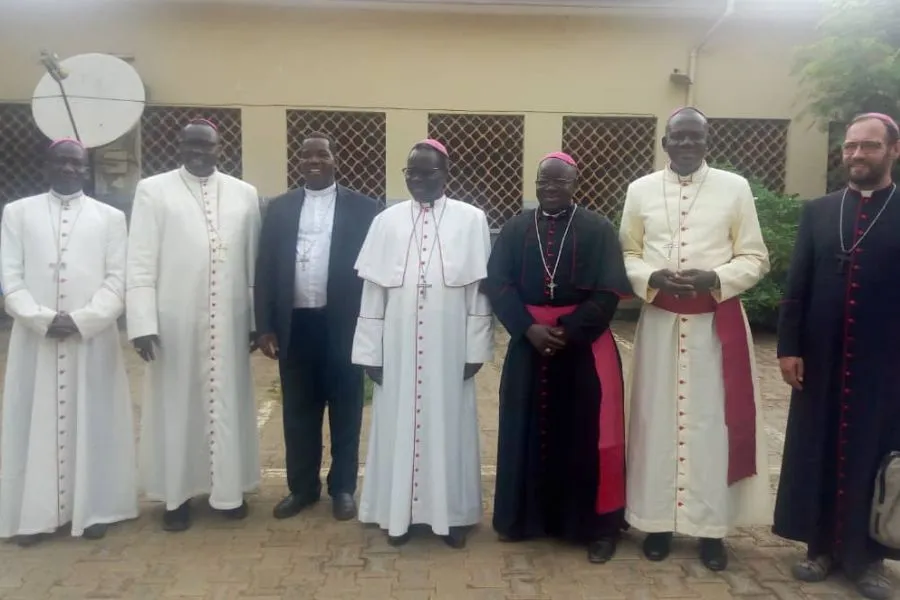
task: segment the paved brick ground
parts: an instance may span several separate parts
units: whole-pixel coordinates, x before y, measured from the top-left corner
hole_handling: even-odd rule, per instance
[[[9,544],[0,544],[0,597],[4,599],[55,599],[104,598],[137,600],[163,598],[327,600],[363,599],[380,600],[648,600],[676,598],[718,599],[837,600],[854,594],[841,580],[817,585],[800,585],[790,579],[789,566],[802,550],[772,537],[765,528],[743,530],[729,540],[732,556],[731,568],[723,574],[712,574],[700,566],[692,540],[677,540],[672,559],[659,565],[641,558],[638,535],[628,535],[614,561],[601,567],[587,564],[583,550],[547,541],[512,545],[498,543],[489,528],[497,430],[497,390],[501,352],[497,360],[478,375],[486,516],[464,551],[451,550],[429,535],[421,535],[400,550],[388,547],[381,532],[353,523],[333,522],[327,501],[294,519],[279,522],[271,518],[271,509],[285,491],[276,367],[261,356],[254,357],[265,478],[262,490],[251,498],[251,516],[242,523],[226,522],[207,510],[199,510],[193,530],[182,534],[167,534],[159,531],[160,508],[145,503],[140,519],[115,527],[102,542],[77,541],[62,534],[42,545],[25,550]],[[786,413],[786,392],[779,379],[771,338],[759,338],[757,353],[767,409],[766,425],[770,446],[773,490],[777,479]],[[623,323],[616,328],[627,361],[630,354],[631,326]],[[134,392],[140,390],[139,366],[129,352],[129,368]]]

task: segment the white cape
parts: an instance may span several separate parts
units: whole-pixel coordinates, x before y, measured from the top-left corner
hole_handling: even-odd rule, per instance
[[[371,432],[360,506],[360,521],[377,524],[392,536],[404,535],[411,524],[428,524],[437,535],[447,535],[449,527],[475,525],[482,517],[479,435],[474,379],[463,380],[465,363],[486,363],[493,358],[492,316],[486,297],[479,292],[479,281],[485,277],[490,247],[489,229],[483,211],[456,200],[441,199],[426,213],[412,200],[395,205],[376,216],[355,266],[364,282],[361,310],[354,341],[352,359],[355,364],[383,367],[383,386],[375,386]],[[425,297],[421,293],[421,271],[425,276]]]

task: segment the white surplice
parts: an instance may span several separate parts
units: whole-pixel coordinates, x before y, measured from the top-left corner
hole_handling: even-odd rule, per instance
[[[6,310],[13,318],[4,386],[0,462],[0,537],[49,533],[70,522],[73,536],[81,536],[85,528],[138,517],[133,415],[117,324],[124,307],[124,287],[127,233],[124,213],[79,193],[68,197],[50,193],[11,202],[3,212],[0,246],[2,286],[6,295]],[[80,333],[61,341],[45,337],[51,322],[60,311],[70,314]]]
[[[194,496],[210,493],[209,504],[220,511],[240,507],[245,492],[255,489],[260,481],[258,438],[249,351],[249,335],[253,329],[252,290],[260,222],[260,205],[255,187],[220,172],[201,180],[182,168],[142,180],[138,186],[133,207],[128,252],[127,287],[127,315],[129,339],[158,334],[160,341],[155,360],[147,366],[141,428],[140,458],[142,483],[149,498],[164,501],[170,511]]]
[[[492,315],[487,298],[479,290],[479,282],[485,278],[490,248],[490,235],[486,217],[480,209],[454,199],[440,198],[431,209],[411,200],[393,205],[375,218],[355,266],[364,283],[361,309],[353,345],[352,362],[357,365],[383,367],[383,386],[375,386],[370,438],[359,513],[361,522],[377,524],[392,536],[402,536],[412,524],[428,524],[437,535],[448,535],[449,527],[474,525],[481,520],[482,508],[478,422],[474,378],[463,381],[465,363],[485,363],[493,359]]]
[[[760,229],[753,196],[747,181],[738,175],[704,166],[690,177],[680,177],[668,169],[645,176],[628,186],[620,233],[627,273],[636,295],[645,301],[636,331],[628,396],[627,503],[626,518],[633,527],[646,532],[675,532],[698,537],[722,538],[735,526],[770,524],[772,518],[766,438],[750,329],[744,316],[755,384],[757,475],[727,486],[728,449],[721,347],[711,314],[679,315],[650,306],[657,292],[647,287],[650,276],[656,270],[713,270],[719,275],[720,289],[713,294],[718,303],[733,298],[754,286],[769,270],[768,254]]]

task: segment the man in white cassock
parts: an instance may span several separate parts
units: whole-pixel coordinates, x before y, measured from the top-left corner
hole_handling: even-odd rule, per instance
[[[485,276],[490,249],[490,234],[485,214],[478,208],[444,196],[449,161],[446,147],[433,139],[414,145],[404,173],[413,200],[392,205],[375,218],[355,266],[364,283],[361,307],[352,350],[352,363],[362,365],[375,384],[371,429],[359,514],[361,522],[377,524],[388,533],[389,544],[398,545],[408,542],[410,525],[427,525],[451,547],[463,548],[469,528],[481,521],[482,511],[479,440],[474,374],[493,357],[492,316],[488,301],[478,288]]]
[[[109,524],[138,517],[133,415],[117,324],[124,307],[127,231],[124,213],[84,195],[82,189],[88,170],[87,150],[75,140],[60,140],[51,145],[46,158],[50,192],[8,203],[3,212],[0,240],[0,276],[6,296],[6,311],[14,318],[6,368],[0,455],[0,538],[16,537],[21,546],[31,545],[69,523],[72,535],[96,540],[105,536]]]
[[[249,364],[255,337],[252,298],[256,252],[260,226],[260,207],[255,187],[216,170],[220,146],[219,134],[210,122],[199,119],[188,124],[181,133],[182,167],[141,181],[135,194],[128,250],[127,289],[128,334],[140,356],[148,362],[141,427],[140,454],[142,484],[149,498],[165,502],[164,530],[183,531],[191,525],[190,498],[208,493],[210,507],[233,519],[243,519],[249,511],[243,495],[259,486],[260,474],[256,412]]]
[[[631,526],[648,533],[643,549],[648,559],[658,561],[668,557],[673,532],[700,538],[700,557],[705,567],[715,571],[726,569],[728,556],[722,540],[734,526],[770,524],[771,518],[767,449],[753,355],[753,343],[738,295],[754,286],[769,270],[768,253],[761,234],[751,188],[744,178],[706,165],[708,122],[697,109],[687,108],[677,111],[668,122],[663,144],[670,161],[668,168],[632,182],[627,191],[620,233],[627,273],[635,294],[645,301],[635,335],[628,414],[626,519]]]

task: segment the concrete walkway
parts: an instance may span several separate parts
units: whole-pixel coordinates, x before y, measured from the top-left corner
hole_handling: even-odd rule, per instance
[[[136,600],[166,598],[325,600],[582,600],[719,599],[835,600],[855,597],[851,589],[839,580],[819,585],[801,585],[790,578],[790,563],[802,555],[802,549],[774,538],[765,528],[746,529],[728,540],[733,560],[728,571],[714,575],[700,565],[694,541],[678,539],[671,559],[658,565],[642,558],[637,534],[627,536],[613,562],[599,567],[586,562],[584,550],[548,541],[511,545],[498,543],[490,527],[497,427],[497,392],[502,353],[477,376],[481,420],[485,517],[464,551],[453,550],[429,535],[418,536],[400,550],[388,547],[381,532],[353,522],[339,523],[331,519],[327,500],[292,520],[274,521],[270,510],[285,492],[279,399],[276,365],[260,356],[253,356],[265,482],[261,490],[250,499],[252,513],[244,523],[227,522],[207,510],[198,510],[192,531],[170,535],[159,530],[160,507],[144,503],[141,519],[112,528],[106,539],[97,542],[69,539],[63,534],[39,546],[24,550],[10,544],[0,544],[0,600],[104,598]],[[787,392],[779,377],[771,338],[757,340],[757,354],[765,404],[773,491],[776,484],[787,408]],[[131,352],[127,352],[136,408],[139,404],[140,366]],[[632,326],[624,323],[615,328],[625,357],[629,361]],[[506,339],[498,332],[500,350]]]

